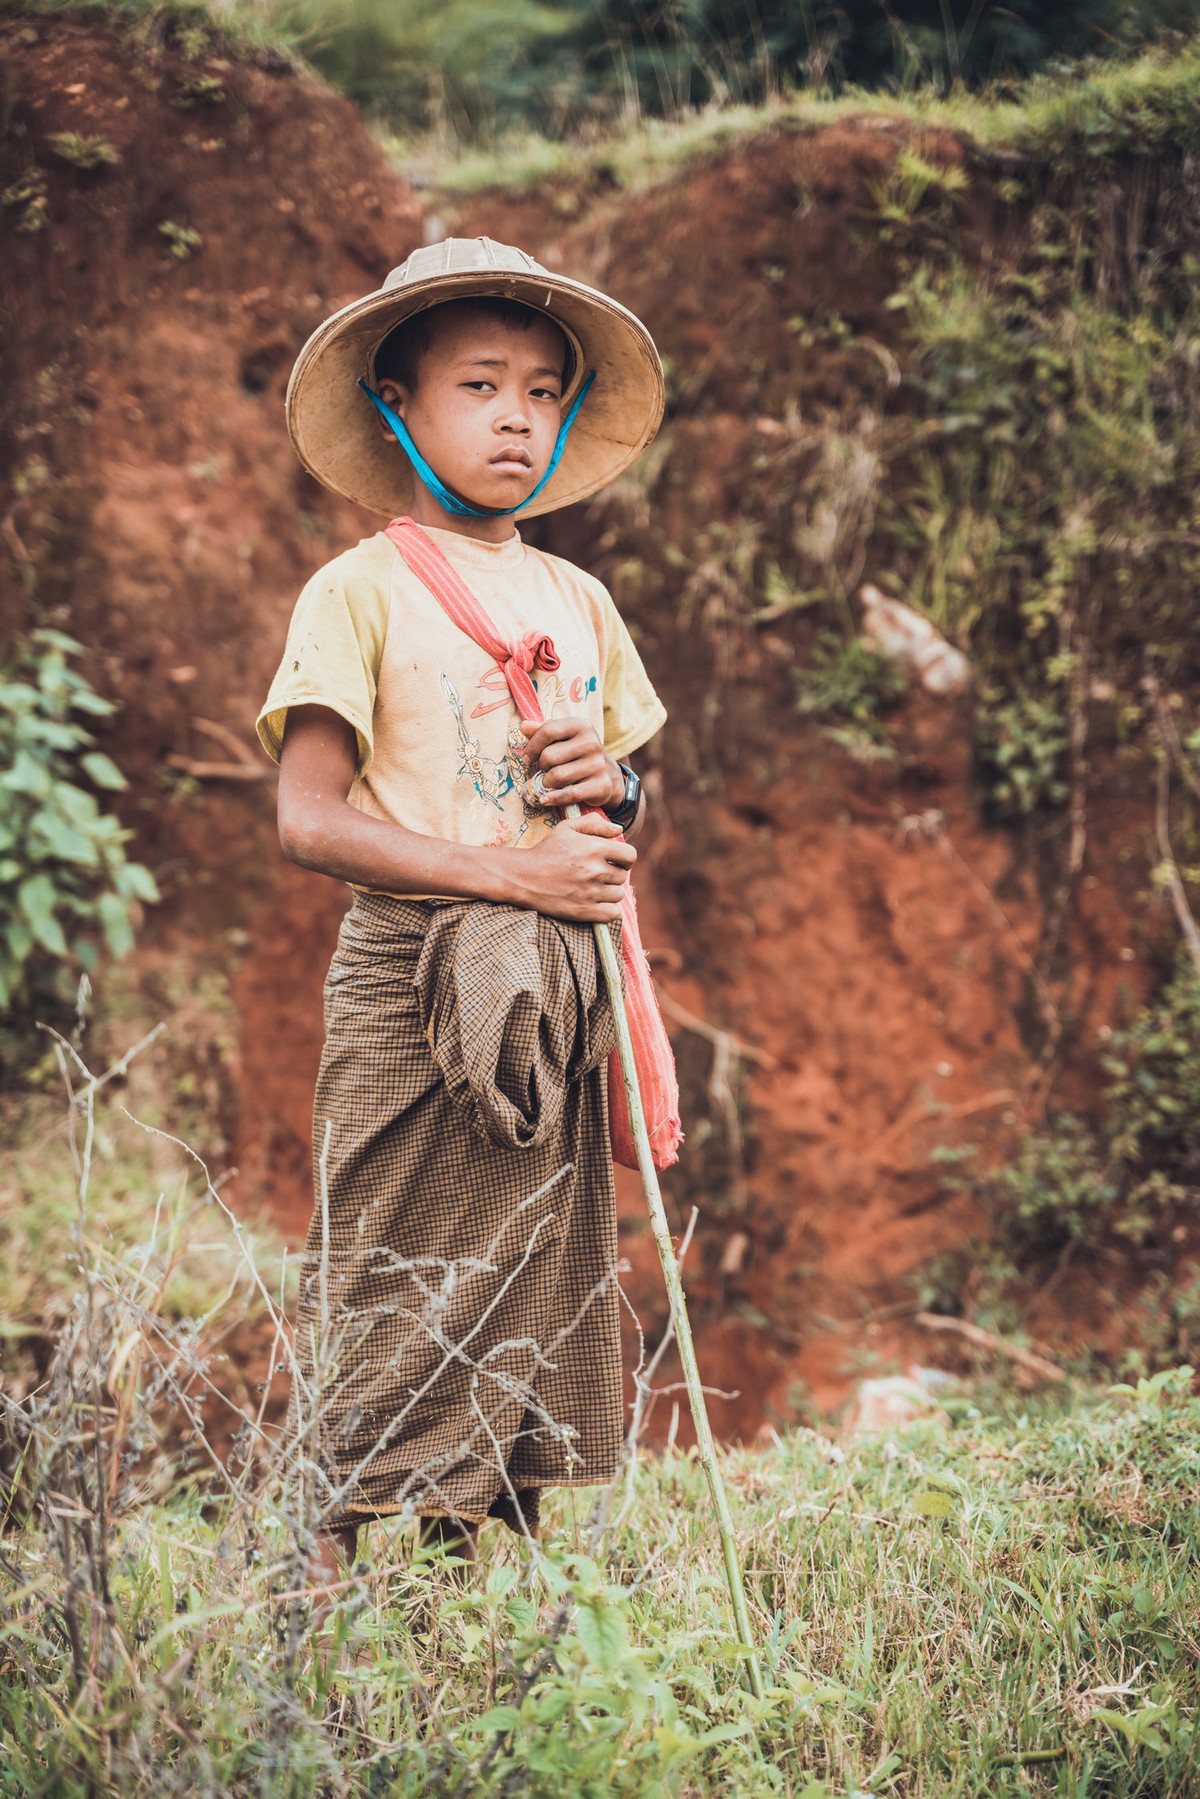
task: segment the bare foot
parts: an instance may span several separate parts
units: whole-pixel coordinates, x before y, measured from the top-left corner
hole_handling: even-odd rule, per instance
[[[345,1525],[316,1535],[310,1569],[316,1581],[315,1594],[321,1598],[329,1598],[332,1589],[336,1589],[353,1567],[357,1545],[357,1525]]]
[[[334,1643],[330,1627],[331,1618],[343,1590],[341,1584],[353,1568],[357,1542],[357,1526],[347,1525],[316,1535],[309,1567],[313,1598],[311,1621],[314,1649],[322,1665],[327,1668]]]

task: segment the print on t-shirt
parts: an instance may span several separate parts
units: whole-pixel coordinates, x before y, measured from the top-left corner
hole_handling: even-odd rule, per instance
[[[472,737],[462,697],[446,672],[441,673],[440,686],[455,716],[460,757],[455,782],[469,781],[478,799],[501,815],[491,840],[495,846],[521,842],[532,824],[538,826],[533,835],[539,836],[559,822],[559,813],[545,805],[538,771],[530,773],[522,752],[526,741],[516,718],[509,724],[504,756],[500,761],[485,753],[480,737]],[[533,681],[545,719],[559,717],[569,697],[577,706],[598,689],[598,676],[576,676],[568,686],[558,671],[541,671]],[[470,723],[512,703],[502,668],[493,662],[477,683],[486,696],[472,708]],[[517,795],[523,815],[515,833],[505,812],[509,794]]]

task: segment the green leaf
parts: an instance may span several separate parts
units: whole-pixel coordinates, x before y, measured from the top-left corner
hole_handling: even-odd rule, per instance
[[[107,945],[111,954],[119,960],[133,948],[134,936],[129,919],[127,903],[119,894],[107,892],[100,895],[96,904],[97,915],[103,928]]]
[[[1133,1601],[1134,1609],[1140,1617],[1145,1618],[1152,1616],[1157,1611],[1157,1603],[1153,1591],[1145,1586],[1138,1586],[1133,1593]]]
[[[504,1608],[505,1615],[520,1635],[528,1635],[535,1627],[537,1615],[536,1605],[525,1595],[516,1594],[509,1597]]]
[[[80,765],[89,778],[99,787],[112,791],[122,791],[129,785],[117,765],[104,752],[92,751],[80,758]]]
[[[0,787],[12,792],[28,793],[40,799],[47,797],[51,787],[51,776],[49,770],[26,749],[19,749],[10,768],[0,775]]]
[[[66,941],[61,925],[54,915],[58,896],[49,875],[40,872],[23,882],[18,891],[18,904],[31,929],[34,940],[52,956],[65,958],[68,953]]]
[[[155,903],[161,898],[154,877],[144,865],[134,862],[120,864],[113,877],[118,891],[127,898],[135,898],[147,904]]]
[[[5,938],[10,958],[17,967],[23,964],[33,946],[33,934],[26,922],[18,917],[14,917],[6,927]]]
[[[517,1571],[509,1565],[499,1565],[492,1569],[487,1579],[485,1591],[489,1596],[500,1598],[510,1593],[517,1580]]]
[[[43,806],[30,821],[30,831],[40,837],[53,856],[59,860],[87,867],[97,867],[99,859],[95,843],[92,839],[63,818],[49,806]]]
[[[927,1517],[944,1519],[952,1516],[955,1510],[955,1502],[952,1496],[946,1492],[929,1489],[912,1496],[911,1505],[914,1510]]]
[[[53,749],[69,752],[90,740],[88,733],[78,726],[51,719],[28,719],[21,728],[21,736],[28,742],[45,744]]]
[[[58,808],[69,821],[82,829],[99,832],[99,827],[112,825],[115,821],[102,818],[94,795],[84,788],[59,780],[54,783],[53,798]]]
[[[477,1720],[475,1728],[482,1732],[509,1732],[516,1728],[521,1720],[517,1708],[511,1705],[501,1705],[492,1708]]]
[[[589,1661],[602,1673],[610,1673],[618,1667],[625,1651],[627,1636],[625,1619],[622,1610],[600,1599],[581,1602],[576,1616],[575,1627],[578,1638]]]
[[[550,1724],[559,1721],[570,1707],[572,1695],[567,1687],[559,1685],[551,1688],[536,1704],[536,1718],[539,1723]]]
[[[31,641],[35,644],[59,651],[64,654],[82,653],[83,645],[68,634],[49,627],[41,627],[31,633]]]
[[[72,708],[86,713],[92,716],[106,717],[112,714],[115,709],[114,704],[88,688],[84,687],[78,689],[72,694],[70,703]]]

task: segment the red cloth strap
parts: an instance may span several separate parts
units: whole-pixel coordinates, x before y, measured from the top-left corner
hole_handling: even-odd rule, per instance
[[[511,644],[501,638],[488,614],[443,553],[410,517],[394,519],[385,530],[406,563],[435,596],[453,622],[493,657],[502,670],[522,719],[543,722],[544,714],[531,678],[534,670],[556,671],[561,663],[550,636],[533,630]],[[632,882],[627,880],[622,890],[622,944],[627,1006],[638,1082],[655,1163],[661,1169],[675,1163],[682,1134],[674,1060],[639,934]],[[610,1136],[615,1159],[629,1167],[638,1165],[618,1058],[614,1051],[608,1070]]]
[[[530,676],[535,669],[553,672],[560,667],[560,659],[548,633],[531,631],[511,644],[502,639],[484,609],[455,568],[413,520],[406,517],[392,521],[386,532],[411,568],[438,599],[453,622],[493,657],[502,669],[522,717],[541,722],[543,715]]]

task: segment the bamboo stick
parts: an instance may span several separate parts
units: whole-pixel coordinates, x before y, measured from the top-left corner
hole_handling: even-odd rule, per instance
[[[685,1297],[653,1157],[638,1083],[618,956],[608,924],[596,923],[593,927],[617,1030],[619,1059],[641,1179],[664,1278],[701,1461],[717,1518],[737,1636],[746,1654],[746,1672],[750,1689],[756,1698],[764,1698],[765,1690],[761,1666],[754,1642],[731,1512],[718,1461],[695,1352]],[[577,805],[566,808],[568,818],[582,816]]]

